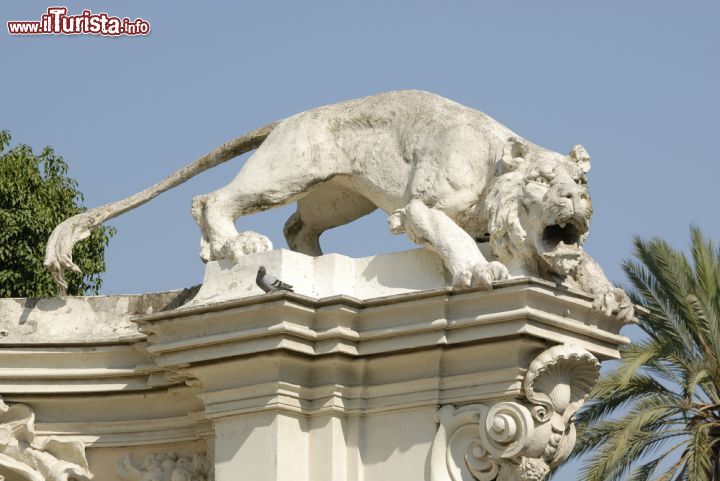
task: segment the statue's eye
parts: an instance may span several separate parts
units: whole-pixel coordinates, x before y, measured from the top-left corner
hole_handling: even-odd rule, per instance
[[[541,183],[539,184],[549,185],[549,181],[545,176],[539,175],[531,179],[532,182]]]

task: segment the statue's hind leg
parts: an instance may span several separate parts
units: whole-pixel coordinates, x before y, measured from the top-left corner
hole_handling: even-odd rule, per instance
[[[285,224],[284,234],[290,249],[312,256],[322,255],[319,240],[320,235],[326,230],[343,225],[370,213],[376,209],[375,205],[360,194],[333,181],[329,181],[319,189],[315,189],[297,202],[298,207]]]
[[[272,159],[258,151],[246,164],[230,184],[212,193],[196,197],[193,201],[192,212],[202,231],[201,256],[204,261],[218,260],[227,256],[225,246],[239,234],[233,222],[239,217],[281,206],[294,201],[305,195],[311,189],[327,180],[331,176],[300,171],[298,166],[289,161],[279,168],[277,159]]]

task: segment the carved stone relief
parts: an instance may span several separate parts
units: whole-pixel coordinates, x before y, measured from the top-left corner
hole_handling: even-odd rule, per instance
[[[526,400],[501,402],[488,406],[479,404],[460,407],[444,406],[438,411],[439,426],[431,454],[431,481],[542,481],[552,468],[566,459],[574,446],[576,433],[572,417],[585,401],[599,374],[599,363],[593,355],[581,348],[569,345],[557,345],[543,352],[531,363],[525,376],[523,386]]]
[[[201,454],[185,455],[179,455],[169,452],[146,455],[140,463],[131,454],[120,459],[117,464],[117,472],[120,478],[127,481],[206,481],[210,480],[211,465],[207,457]]]
[[[85,454],[85,445],[80,441],[66,441],[54,436],[41,438],[35,436],[34,413],[28,406],[21,404],[6,405],[0,398],[0,480],[6,479],[16,481],[89,481],[92,477]]]

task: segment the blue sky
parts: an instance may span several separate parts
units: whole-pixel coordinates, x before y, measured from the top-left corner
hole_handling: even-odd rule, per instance
[[[598,260],[612,280],[623,281],[619,263],[630,255],[632,235],[659,236],[682,248],[688,244],[688,225],[695,222],[712,238],[720,239],[717,207],[720,64],[718,54],[720,9],[717,2],[635,1],[631,2],[369,1],[357,2],[196,2],[180,1],[66,2],[71,14],[86,8],[150,21],[153,33],[146,37],[13,37],[0,33],[0,92],[0,129],[10,129],[15,140],[39,150],[49,144],[66,159],[91,208],[135,193],[227,140],[263,124],[313,107],[388,90],[411,88],[430,90],[485,112],[537,144],[566,153],[573,144],[582,143],[593,157],[589,183],[596,213],[586,250]],[[191,197],[214,190],[230,181],[245,159],[238,157],[110,223],[119,229],[106,252],[105,293],[149,292],[184,287],[202,282],[203,266],[198,257],[199,232],[189,212]],[[404,238],[390,236],[383,215],[376,214],[322,236],[324,250],[361,256],[413,247]],[[293,206],[239,220],[239,230],[255,230],[269,235],[277,247],[283,247],[282,227]],[[3,27],[7,20],[36,20],[51,4],[34,1],[5,1],[0,11]],[[572,465],[556,479],[576,480]]]

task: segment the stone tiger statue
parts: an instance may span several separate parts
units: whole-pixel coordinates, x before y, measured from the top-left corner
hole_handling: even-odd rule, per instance
[[[534,145],[485,114],[429,92],[396,91],[316,108],[265,126],[221,146],[148,189],[126,199],[79,214],[56,226],[47,244],[45,264],[61,287],[64,283],[63,271],[77,268],[72,261],[72,246],[89,235],[93,228],[205,170],[251,150],[256,149],[230,184],[212,193],[194,198],[192,212],[202,231],[201,256],[205,262],[247,253],[248,248],[241,243],[233,221],[242,216],[297,201],[297,210],[285,224],[284,232],[290,249],[313,256],[321,255],[319,237],[325,230],[346,224],[379,208],[386,212],[392,233],[405,233],[413,242],[430,248],[441,257],[455,287],[491,286],[492,282],[513,275],[533,275],[563,282],[595,297],[594,308],[629,322],[633,317],[633,307],[626,294],[608,281],[599,266],[581,248],[588,233],[592,210],[586,182],[590,158],[582,146],[574,146],[566,156]],[[492,257],[486,260],[476,243],[489,241]]]

